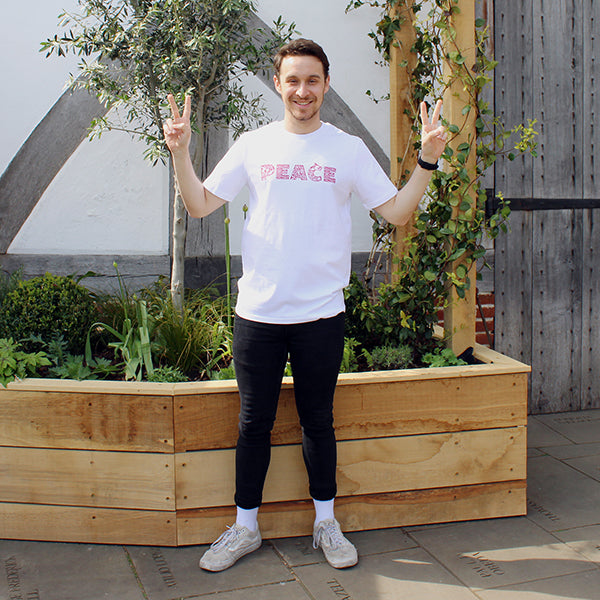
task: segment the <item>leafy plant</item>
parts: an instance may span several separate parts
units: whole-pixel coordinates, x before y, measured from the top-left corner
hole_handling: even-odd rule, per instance
[[[359,347],[359,343],[355,339],[346,337],[344,343],[343,355],[340,370],[341,373],[349,373],[356,372],[358,368],[357,348]]]
[[[21,379],[30,375],[34,375],[39,367],[46,366],[51,364],[44,352],[40,351],[32,353],[23,351],[20,344],[9,337],[10,338],[0,338],[0,384],[5,387],[10,382],[16,379]]]
[[[474,264],[480,260],[486,265],[484,239],[493,239],[506,230],[510,208],[499,193],[497,211],[486,215],[486,193],[482,183],[482,175],[503,153],[510,161],[523,152],[536,156],[534,121],[507,129],[481,94],[491,80],[490,74],[497,63],[488,54],[487,42],[488,32],[485,21],[477,19],[477,49],[475,65],[468,65],[464,49],[457,46],[453,19],[460,11],[458,0],[436,0],[432,2],[400,0],[353,0],[346,8],[350,10],[366,5],[383,9],[375,31],[369,34],[384,59],[389,62],[393,45],[397,48],[399,65],[408,70],[410,105],[408,120],[413,123],[413,134],[406,148],[399,149],[399,185],[405,182],[410,173],[409,165],[404,165],[404,158],[420,148],[420,132],[418,110],[420,102],[443,96],[448,89],[462,89],[466,98],[459,123],[444,122],[451,136],[443,158],[445,168],[433,174],[426,198],[417,213],[413,232],[402,242],[402,251],[398,254],[393,227],[373,213],[374,244],[365,279],[368,289],[353,297],[361,297],[357,317],[370,336],[380,337],[383,344],[411,344],[418,356],[433,351],[437,343],[432,335],[439,309],[447,306],[453,293],[461,299],[474,284],[471,280]],[[397,35],[403,28],[415,26],[415,41],[411,48],[398,44]],[[386,273],[387,283],[380,284],[376,279],[383,263],[390,266]],[[475,136],[467,128],[474,122]]]
[[[102,322],[94,322],[88,330],[85,347],[85,361],[89,366],[93,360],[91,338],[92,334],[99,335],[107,332],[112,337],[107,346],[113,349],[116,357],[122,360],[125,380],[133,379],[142,380],[143,372],[152,373],[154,367],[151,353],[150,340],[155,320],[148,314],[146,301],[134,295],[130,295],[123,281],[115,261],[113,265],[116,271],[119,288],[118,295],[111,301],[118,309],[120,324],[118,328],[112,325]]]
[[[22,269],[18,269],[18,270],[11,273],[0,271],[0,309],[4,301],[4,300],[12,290],[16,288],[19,282],[22,281]]]
[[[402,369],[407,368],[411,365],[413,357],[413,351],[411,347],[406,345],[400,346],[379,346],[370,351],[363,350],[363,354],[370,369],[375,370],[385,370]]]
[[[18,282],[5,298],[0,316],[0,335],[7,336],[22,340],[38,335],[45,339],[49,339],[58,333],[67,340],[68,349],[75,352],[82,349],[87,331],[95,316],[95,303],[88,290],[79,284],[71,277],[58,276],[47,273],[44,276]],[[27,351],[28,342],[23,342]]]
[[[147,376],[147,380],[151,382],[168,383],[172,383],[188,381],[188,377],[180,370],[171,366],[161,366],[154,369],[154,371]]]
[[[232,361],[228,366],[220,368],[221,369],[214,370],[209,373],[209,378],[212,380],[226,380],[235,379],[236,375],[235,374],[235,369]]]
[[[90,337],[91,332],[97,328],[105,330],[117,339],[108,343],[109,347],[114,349],[115,355],[123,361],[125,380],[134,379],[141,380],[144,372],[151,374],[154,369],[150,347],[150,336],[154,321],[148,314],[145,301],[134,296],[136,323],[126,314],[120,331],[106,324],[97,322],[93,324],[88,333],[85,349],[85,359],[88,364],[92,364],[93,360]]]
[[[439,348],[434,352],[425,354],[422,358],[422,362],[430,367],[435,367],[456,366],[465,365],[469,364],[465,360],[458,358],[450,348]]]
[[[226,323],[229,312],[225,299],[214,295],[210,289],[189,290],[185,298],[184,305],[180,312],[176,309],[165,287],[159,283],[153,291],[146,291],[146,297],[155,320],[155,327],[152,347],[153,353],[159,363],[171,366],[187,374],[196,372],[203,377],[228,362],[231,356],[232,330]]]

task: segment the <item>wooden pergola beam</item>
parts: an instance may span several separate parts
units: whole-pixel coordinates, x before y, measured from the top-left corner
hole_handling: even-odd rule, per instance
[[[403,23],[411,26],[402,26],[400,30],[396,35],[396,42],[390,46],[390,125],[391,131],[390,146],[390,176],[393,182],[399,187],[403,182],[403,175],[410,174],[416,165],[417,154],[413,147],[412,120],[410,116],[413,112],[411,105],[412,87],[411,77],[416,65],[416,55],[411,51],[416,39],[416,33],[414,29],[414,14],[412,10],[413,2],[407,2],[404,6],[395,8],[395,13]],[[404,241],[411,233],[413,229],[413,221],[405,226],[398,226],[394,232],[395,252],[397,256],[403,255]]]
[[[414,169],[416,157],[412,142],[411,99],[411,76],[416,64],[416,56],[410,50],[416,39],[414,27],[402,27],[396,36],[396,42],[390,49],[391,157],[391,178],[396,183],[401,183],[403,174]],[[444,330],[449,345],[457,355],[475,344],[476,303],[476,272],[470,272],[471,286],[463,298],[459,298],[453,289],[450,295],[448,307],[444,310]],[[475,162],[476,157],[475,146],[476,141],[475,110],[464,116],[463,109],[471,101],[461,79],[454,78],[445,92],[443,114],[447,122],[460,126],[460,133],[451,137],[450,145],[455,150],[462,143],[468,141],[473,145],[466,166],[473,181],[476,175]],[[459,48],[465,59],[465,64],[470,71],[476,60],[475,29],[475,0],[458,0],[459,11],[451,17],[451,24],[457,33],[453,41],[448,41],[449,51]],[[414,227],[410,224],[395,231],[395,251],[398,256],[403,254],[404,241]],[[404,23],[413,23],[414,15],[412,10],[413,2],[407,1],[405,5],[396,8],[396,13]],[[450,79],[449,65],[443,65],[449,81]]]
[[[473,107],[465,116],[463,109],[472,102],[461,78],[450,78],[451,65],[445,63],[444,68],[450,83],[444,95],[444,104],[443,113],[448,122],[459,126],[460,132],[452,137],[449,144],[455,151],[464,142],[471,144],[471,150],[465,165],[472,181],[476,178],[476,112]],[[465,298],[459,298],[453,287],[449,299],[449,303],[444,312],[444,330],[450,346],[457,356],[470,347],[474,347],[476,332],[476,266],[474,262],[469,274],[471,285],[465,292]],[[456,33],[454,40],[447,40],[448,52],[459,49],[465,60],[464,65],[471,73],[476,61],[475,20],[475,0],[459,0],[458,5],[459,11],[450,17],[450,22]],[[454,269],[460,264],[456,262]]]

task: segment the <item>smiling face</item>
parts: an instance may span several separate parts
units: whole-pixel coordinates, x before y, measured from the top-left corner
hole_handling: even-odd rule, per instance
[[[310,133],[320,127],[320,110],[325,94],[329,88],[329,76],[325,77],[323,65],[319,59],[310,55],[289,55],[282,60],[278,76],[274,77],[275,87],[282,97],[285,110],[284,122],[287,130],[293,133]]]

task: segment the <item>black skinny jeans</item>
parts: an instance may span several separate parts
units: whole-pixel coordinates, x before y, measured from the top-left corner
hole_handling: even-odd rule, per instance
[[[294,380],[295,399],[303,436],[303,455],[308,474],[310,496],[317,500],[330,500],[336,496],[336,444],[333,423],[333,398],[343,352],[344,338],[344,312],[334,317],[306,323],[283,325],[266,324],[235,317],[233,355],[241,402],[239,422],[239,436],[236,451],[236,485],[235,504],[247,510],[261,505],[264,482],[270,461],[271,431],[275,420],[282,378],[289,353]]]

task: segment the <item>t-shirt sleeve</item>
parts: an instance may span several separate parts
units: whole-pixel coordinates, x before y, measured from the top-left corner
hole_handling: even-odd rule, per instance
[[[247,183],[247,173],[245,163],[246,146],[245,141],[245,135],[242,135],[229,149],[222,159],[219,161],[211,173],[204,181],[204,186],[207,190],[223,200],[229,202],[233,201],[238,194]]]
[[[396,195],[397,191],[395,186],[369,150],[363,141],[357,138],[357,149],[355,155],[354,171],[356,175],[353,192],[356,194],[364,206],[369,210],[381,205],[389,200]]]

